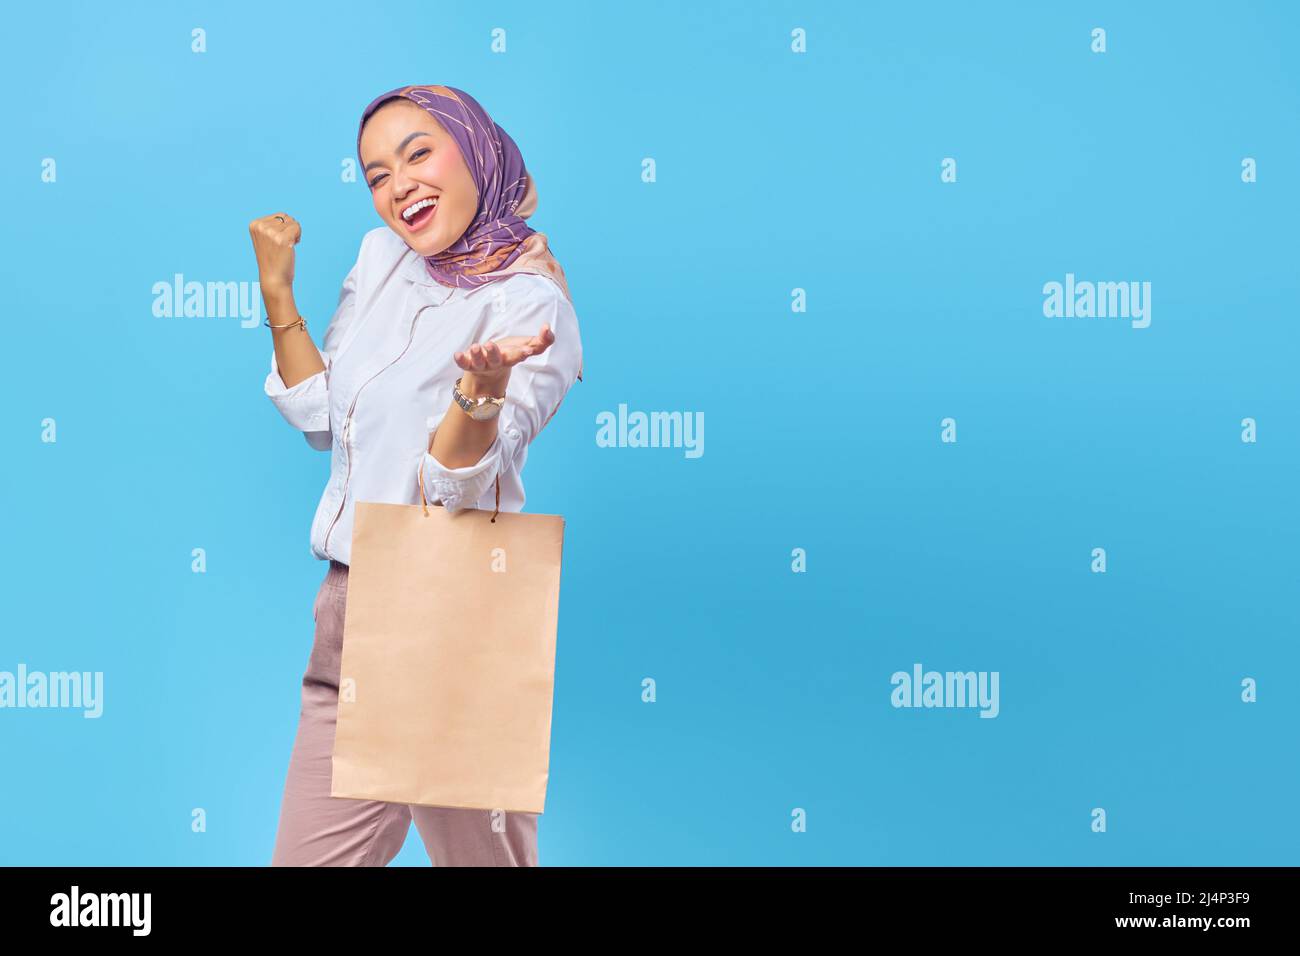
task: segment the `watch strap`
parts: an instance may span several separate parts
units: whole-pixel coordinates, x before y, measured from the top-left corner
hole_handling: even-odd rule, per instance
[[[464,395],[459,386],[463,376],[456,380],[453,386],[453,398],[467,414],[471,414],[474,409],[487,405],[496,405],[499,409],[503,407],[506,400],[505,396],[496,397],[488,396],[480,396],[474,399]]]

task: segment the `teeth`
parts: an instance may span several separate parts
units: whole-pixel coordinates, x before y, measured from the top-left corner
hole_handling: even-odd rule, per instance
[[[438,201],[436,197],[435,198],[422,200],[405,209],[402,213],[403,218],[408,221],[419,211],[429,206],[436,206]]]

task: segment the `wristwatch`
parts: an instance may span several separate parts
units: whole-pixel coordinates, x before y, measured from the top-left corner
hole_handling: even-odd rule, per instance
[[[453,386],[453,398],[471,418],[477,421],[486,421],[495,418],[500,412],[505,402],[505,396],[498,397],[482,396],[473,399],[469,398],[462,393],[459,387],[463,377],[457,379]]]

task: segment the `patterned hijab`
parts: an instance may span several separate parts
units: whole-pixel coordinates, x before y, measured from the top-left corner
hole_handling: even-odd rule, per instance
[[[430,275],[443,285],[466,289],[498,280],[513,272],[535,272],[553,280],[572,303],[563,269],[547,249],[546,236],[523,222],[537,210],[537,184],[524,167],[524,157],[507,132],[497,125],[472,96],[451,86],[402,86],[378,96],[366,107],[356,132],[357,160],[361,154],[361,133],[370,115],[386,100],[407,98],[430,114],[456,141],[478,191],[478,213],[460,238],[436,255],[424,256]]]
[[[468,93],[448,86],[403,86],[378,96],[364,109],[358,129],[357,151],[359,160],[361,133],[368,118],[385,101],[403,97],[429,112],[454,139],[478,190],[478,212],[463,235],[446,250],[424,259],[430,275],[439,283],[450,287],[470,288],[501,280],[518,271],[542,275],[554,281],[572,303],[563,269],[549,250],[547,237],[523,222],[537,209],[538,195],[534,177],[527,172],[522,155],[514,141]]]

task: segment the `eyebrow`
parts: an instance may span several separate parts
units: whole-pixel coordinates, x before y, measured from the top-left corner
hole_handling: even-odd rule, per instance
[[[417,131],[406,136],[394,151],[394,155],[400,156],[408,144],[416,137],[430,135],[429,133],[421,131]],[[368,172],[371,168],[382,164],[382,160],[376,160],[368,164],[364,167],[363,172]]]

